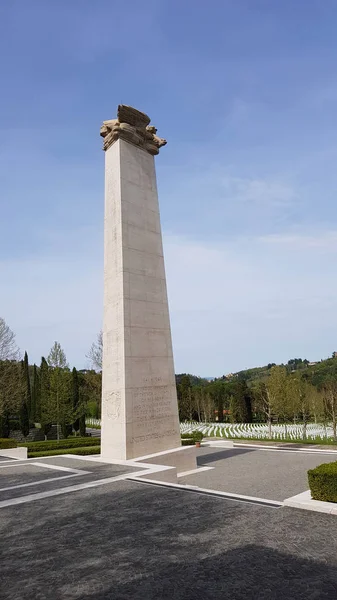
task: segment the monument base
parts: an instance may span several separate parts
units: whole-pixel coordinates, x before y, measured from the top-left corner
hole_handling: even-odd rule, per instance
[[[136,463],[146,463],[165,466],[174,468],[176,470],[171,469],[162,473],[163,479],[167,481],[165,474],[170,477],[169,481],[176,480],[177,475],[185,472],[194,470],[197,468],[196,455],[196,446],[180,446],[180,447],[140,457],[132,460]],[[159,474],[160,473],[147,476],[150,479],[157,479]]]

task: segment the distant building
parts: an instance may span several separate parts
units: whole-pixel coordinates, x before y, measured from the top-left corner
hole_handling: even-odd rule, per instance
[[[313,366],[317,364],[317,360],[316,362],[310,362],[309,361],[308,366]]]
[[[337,353],[335,350],[332,354],[332,358],[337,358]]]

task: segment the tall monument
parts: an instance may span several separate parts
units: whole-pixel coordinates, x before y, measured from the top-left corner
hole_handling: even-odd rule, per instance
[[[169,316],[154,157],[167,142],[157,136],[155,127],[149,125],[150,119],[147,115],[129,106],[119,105],[117,119],[103,122],[100,133],[104,139],[105,163],[104,281],[103,366],[101,451],[104,458],[130,459],[176,448],[181,445]]]

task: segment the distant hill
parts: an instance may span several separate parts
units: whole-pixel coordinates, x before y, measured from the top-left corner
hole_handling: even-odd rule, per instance
[[[308,376],[314,385],[319,385],[325,378],[337,373],[337,354],[335,351],[331,357],[320,361],[310,361],[306,359],[296,358],[291,359],[285,364],[278,365],[286,368],[289,373],[300,371]],[[277,363],[268,363],[268,365],[242,370],[235,373],[231,373],[218,377],[200,377],[190,374],[185,373],[176,375],[177,384],[179,384],[182,377],[188,375],[190,379],[191,385],[206,386],[213,382],[218,380],[231,381],[236,379],[247,382],[250,386],[254,382],[265,378],[269,375],[270,369]]]

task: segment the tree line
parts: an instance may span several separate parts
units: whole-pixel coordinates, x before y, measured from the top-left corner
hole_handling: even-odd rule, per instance
[[[181,374],[176,376],[179,415],[181,421],[218,422],[229,421],[234,423],[267,422],[271,438],[271,423],[302,422],[304,439],[309,421],[332,422],[335,440],[337,425],[337,355],[333,352],[333,357],[319,363],[310,363],[306,360],[292,359],[285,365],[270,363],[265,367],[251,369],[210,381],[190,374]],[[64,437],[72,433],[84,435],[85,431],[85,416],[100,418],[101,405],[102,332],[98,334],[87,355],[93,368],[89,370],[70,369],[65,353],[60,344],[55,342],[47,357],[42,357],[40,365],[30,365],[26,351],[22,360],[15,342],[15,335],[0,317],[0,437],[6,437],[13,428],[20,429],[25,437],[33,424],[38,423],[46,438],[54,424]]]
[[[42,357],[40,365],[29,365],[28,355],[26,351],[22,360],[15,342],[15,336],[3,319],[0,319],[0,437],[8,437],[11,430],[20,430],[23,436],[27,436],[31,427],[38,423],[46,439],[53,425],[57,426],[57,437],[62,433],[63,438],[72,433],[76,435],[85,435],[85,419],[87,411],[92,411],[92,416],[99,416],[101,385],[101,374],[93,370],[78,371],[75,367],[70,369],[64,351],[58,341],[54,343],[47,357]]]
[[[290,369],[286,366],[271,365],[264,377],[247,382],[244,377],[235,377],[218,379],[211,382],[201,381],[195,385],[188,374],[180,375],[178,381],[177,388],[180,420],[191,420],[212,422],[216,420],[220,422],[227,421],[235,423],[264,422],[268,424],[270,438],[272,430],[272,422],[284,423],[297,422],[302,423],[304,440],[306,436],[307,422],[332,422],[334,440],[337,439],[337,359],[333,358],[313,369]]]

